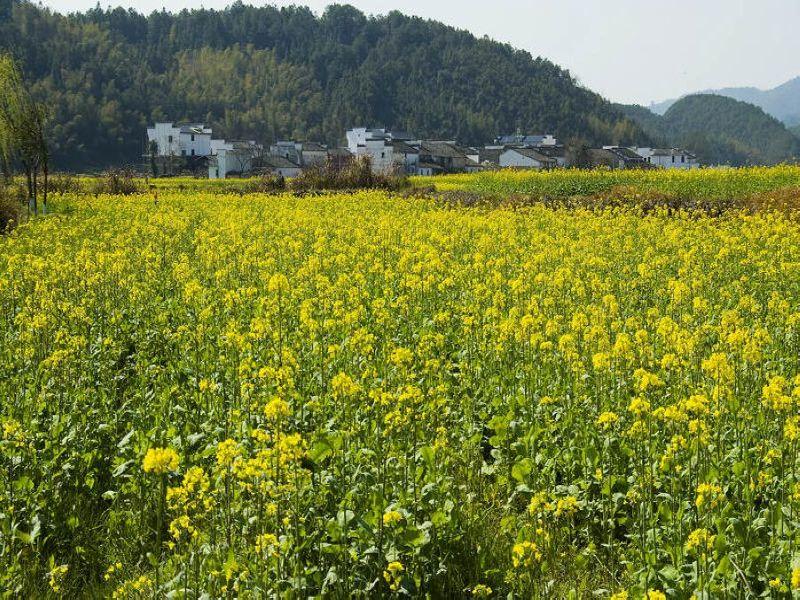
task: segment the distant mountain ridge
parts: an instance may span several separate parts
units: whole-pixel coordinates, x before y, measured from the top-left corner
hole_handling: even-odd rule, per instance
[[[770,90],[763,90],[753,87],[733,87],[699,92],[691,95],[704,94],[713,94],[728,97],[740,101],[749,103],[759,107],[772,116],[790,126],[800,125],[800,75]],[[652,103],[648,109],[657,114],[662,115],[679,99],[671,99],[658,103]]]
[[[251,6],[237,1],[224,10],[199,9],[145,14],[120,8],[62,15],[25,0],[0,0],[0,6],[11,6],[10,18],[0,18],[0,48],[17,56],[36,96],[51,108],[53,119],[54,160],[58,168],[82,170],[142,161],[145,127],[154,121],[196,121],[212,126],[215,136],[271,142],[291,138],[342,144],[346,128],[357,126],[387,126],[434,139],[456,139],[465,144],[481,144],[516,130],[532,133],[553,133],[563,140],[577,137],[593,144],[647,143],[647,135],[608,101],[577,83],[570,73],[547,60],[509,46],[436,22],[392,12],[383,16],[369,17],[351,6],[333,4],[319,17],[306,7]]]
[[[756,106],[724,96],[709,94],[698,94],[685,97],[673,104],[662,117],[641,106],[617,105],[621,110],[640,125],[654,139],[666,145],[684,147],[696,153],[704,164],[727,164],[737,166],[753,164],[771,164],[796,161],[800,153],[800,139],[782,123]]]

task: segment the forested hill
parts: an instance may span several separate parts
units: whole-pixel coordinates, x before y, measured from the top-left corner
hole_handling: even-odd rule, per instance
[[[755,164],[771,164],[796,161],[800,155],[800,140],[787,129],[785,125],[756,106],[730,98],[711,94],[700,94],[685,97],[673,104],[662,117],[640,106],[617,106],[636,121],[659,143],[685,147],[697,153],[703,163],[710,164],[728,164],[736,166]]]
[[[255,138],[267,142],[283,136],[342,143],[347,126],[382,125],[413,131],[419,136],[453,138],[469,144],[485,143],[501,132],[554,132],[561,138],[580,137],[591,143],[645,143],[646,135],[602,97],[578,85],[569,73],[548,61],[444,25],[395,13],[373,19],[348,6],[332,6],[319,18],[306,8],[251,7],[238,3],[222,11],[199,10],[143,15],[121,9],[100,10],[65,16],[19,0],[0,0],[0,48],[10,49],[20,61],[35,93],[52,108],[56,167],[85,169],[140,160],[146,123],[158,120],[191,120],[208,122],[219,136]]]

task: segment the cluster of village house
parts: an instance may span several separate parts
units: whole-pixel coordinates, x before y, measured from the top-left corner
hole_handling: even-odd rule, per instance
[[[481,147],[464,147],[451,140],[420,140],[407,133],[383,128],[355,128],[346,132],[347,147],[331,148],[315,142],[279,141],[267,148],[252,140],[227,141],[213,138],[212,129],[200,124],[157,123],[147,130],[147,150],[145,156],[155,174],[174,174],[180,172],[208,172],[208,178],[223,178],[257,172],[278,174],[287,177],[297,176],[303,169],[331,162],[341,166],[354,157],[369,156],[374,172],[402,172],[412,175],[430,175],[507,168],[530,169],[548,169],[573,166],[563,145],[552,135],[510,135],[498,137],[492,144]],[[581,159],[583,165],[607,167],[613,169],[646,168],[688,169],[700,167],[696,155],[682,149],[666,148],[605,146],[585,150]]]

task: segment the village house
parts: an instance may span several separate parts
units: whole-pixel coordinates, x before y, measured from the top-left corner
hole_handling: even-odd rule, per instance
[[[196,172],[199,168],[204,170],[207,158],[212,153],[211,148],[212,130],[201,123],[186,123],[158,122],[152,127],[148,127],[146,131],[147,142],[143,158],[149,162],[149,169],[154,175],[175,174],[186,171]]]
[[[378,173],[387,173],[399,170],[406,170],[406,159],[409,153],[395,152],[395,143],[402,142],[408,142],[412,141],[412,136],[405,132],[397,132],[383,128],[370,128],[361,127],[348,130],[346,134],[348,150],[355,156],[366,156],[370,159],[373,172]],[[405,150],[405,146],[397,146],[401,150]]]
[[[556,159],[549,157],[535,149],[523,147],[511,147],[499,153],[499,167],[505,168],[544,169],[550,169],[558,165]]]
[[[450,173],[465,172],[468,162],[477,165],[474,161],[470,161],[465,152],[456,146],[455,141],[421,141],[419,145],[419,175],[426,175],[440,173]]]
[[[606,167],[614,169],[650,168],[646,160],[642,157],[628,148],[616,146],[606,146],[601,149],[589,149],[589,154],[591,166],[596,167]]]
[[[157,123],[152,127],[147,128],[148,150],[154,148],[156,156],[162,157],[173,156],[210,156],[211,150],[212,128],[207,128],[201,123],[187,123],[174,125],[170,122]]]
[[[242,175],[251,173],[257,160],[263,152],[263,147],[252,140],[227,141],[223,140],[210,140],[211,154],[208,158],[208,178],[213,179],[225,179],[229,175]]]
[[[271,155],[263,157],[259,162],[260,167],[259,171],[281,176],[285,178],[297,177],[302,172],[302,168],[297,164],[281,156]]]
[[[395,163],[398,169],[407,174],[417,174],[419,166],[420,151],[418,146],[414,146],[402,140],[391,141]]]
[[[646,147],[640,148],[635,147],[630,149],[645,159],[645,161],[654,166],[669,169],[690,169],[699,168],[700,164],[696,155],[680,148],[671,148],[667,149]]]
[[[307,167],[325,164],[328,154],[328,147],[316,142],[279,141],[270,146],[269,153],[273,156],[280,156],[301,167]]]

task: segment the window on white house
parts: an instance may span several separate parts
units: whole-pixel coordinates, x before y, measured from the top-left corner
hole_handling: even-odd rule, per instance
[[[685,155],[681,155],[681,163],[685,163]]]
[[[676,156],[672,155],[672,163],[675,163],[675,157]]]
[[[173,142],[173,137],[174,136],[170,135],[168,137],[168,142],[171,143]]]
[[[186,151],[185,149],[181,151],[182,156],[185,156],[186,155]]]
[[[191,141],[194,142],[195,140],[195,135],[193,134],[191,134]]]
[[[191,151],[191,155],[194,156],[195,156],[195,151],[193,148]]]

